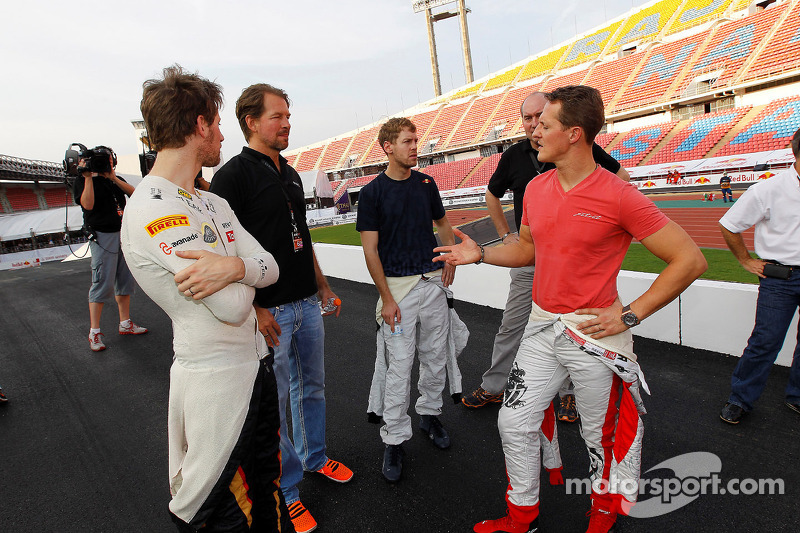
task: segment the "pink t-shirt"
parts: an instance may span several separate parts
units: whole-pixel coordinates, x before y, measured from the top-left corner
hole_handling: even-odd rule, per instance
[[[522,224],[529,226],[535,247],[535,270],[532,297],[534,302],[544,310],[555,313],[567,313],[581,308],[606,307],[612,304],[617,295],[616,279],[622,262],[633,237],[642,240],[665,226],[670,221],[652,202],[636,189],[602,167],[598,167],[595,171],[568,192],[564,191],[557,177],[557,170],[552,170],[536,177],[528,184],[524,197]]]

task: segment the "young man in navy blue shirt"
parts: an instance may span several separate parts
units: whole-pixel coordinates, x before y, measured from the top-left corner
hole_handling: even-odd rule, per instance
[[[455,271],[450,264],[442,268],[433,261],[436,240],[432,229],[435,223],[443,243],[454,243],[453,230],[446,217],[437,186],[433,178],[411,169],[417,165],[417,138],[415,125],[407,118],[392,118],[380,128],[378,140],[389,160],[388,168],[362,189],[359,196],[357,228],[360,233],[367,266],[380,295],[376,314],[383,343],[386,362],[386,374],[373,377],[373,388],[382,380],[383,425],[380,431],[385,446],[383,474],[388,481],[398,481],[402,471],[402,443],[412,436],[411,419],[407,413],[410,397],[410,379],[415,350],[418,351],[420,363],[419,398],[414,409],[420,416],[420,429],[428,435],[437,447],[444,449],[450,446],[449,436],[437,418],[441,412],[446,373],[447,341],[450,314],[444,288],[452,283]]]

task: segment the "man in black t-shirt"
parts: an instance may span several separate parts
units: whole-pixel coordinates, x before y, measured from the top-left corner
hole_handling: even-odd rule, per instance
[[[372,385],[372,391],[381,390],[383,425],[379,432],[385,445],[382,473],[389,482],[400,480],[404,452],[401,444],[412,437],[411,419],[407,413],[410,396],[410,382],[415,350],[420,361],[419,398],[414,408],[420,416],[420,427],[438,448],[445,449],[450,445],[449,437],[437,417],[441,412],[446,373],[448,336],[450,329],[450,313],[445,289],[453,282],[455,270],[450,264],[441,268],[433,262],[436,243],[432,227],[436,224],[442,243],[454,243],[453,230],[446,216],[436,184],[432,178],[411,169],[417,165],[417,138],[415,125],[407,118],[393,118],[381,127],[377,140],[389,158],[388,168],[362,189],[359,195],[357,224],[368,270],[380,295],[377,313],[386,371],[379,375],[377,362]]]
[[[92,282],[89,293],[90,326],[89,343],[91,351],[101,351],[106,349],[100,327],[100,320],[104,302],[114,297],[117,303],[120,322],[118,330],[121,335],[138,335],[147,333],[147,329],[137,325],[130,320],[130,298],[135,288],[135,282],[120,249],[120,231],[123,211],[126,204],[126,197],[133,193],[134,187],[115,174],[115,155],[110,148],[99,146],[92,150],[109,153],[109,164],[107,172],[82,172],[76,179],[73,189],[74,199],[82,208],[85,225],[92,231],[94,238],[90,242],[92,277]],[[81,167],[85,168],[87,162],[82,160]]]
[[[349,481],[354,473],[343,464],[328,458],[326,451],[326,410],[324,390],[324,326],[317,298],[325,303],[338,300],[321,271],[314,253],[306,219],[304,192],[300,176],[279,153],[287,148],[290,128],[289,99],[285,92],[267,84],[255,84],[245,89],[237,101],[236,114],[248,144],[241,153],[230,160],[214,175],[210,190],[227,200],[242,225],[276,259],[281,275],[275,284],[257,289],[254,303],[260,330],[275,351],[274,366],[277,381],[281,419],[281,487],[295,531],[302,533],[316,529],[317,523],[301,502],[297,485],[302,479],[304,471],[316,472],[340,483]],[[287,396],[290,400],[292,417],[293,439],[289,440],[286,413]]]
[[[518,242],[518,234],[510,229],[499,199],[510,189],[514,194],[514,209],[516,228],[520,228],[523,196],[528,183],[538,175],[556,167],[551,163],[543,163],[538,160],[538,144],[532,136],[547,100],[543,92],[533,92],[523,101],[520,109],[525,137],[504,152],[489,182],[486,195],[487,208],[503,245]],[[464,406],[472,408],[479,408],[489,404],[499,404],[502,400],[509,373],[531,310],[531,297],[534,267],[512,268],[510,289],[500,328],[495,338],[490,367],[483,375],[481,386],[462,399]],[[592,147],[593,156],[597,163],[626,181],[631,180],[628,172],[595,142]],[[565,386],[561,392],[562,404],[559,410],[559,420],[573,422],[577,420],[574,397],[570,388]]]

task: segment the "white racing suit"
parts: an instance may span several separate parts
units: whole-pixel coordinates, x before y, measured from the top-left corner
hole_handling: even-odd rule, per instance
[[[265,531],[277,531],[286,524],[285,506],[280,495],[279,421],[275,380],[267,361],[271,361],[264,337],[260,334],[253,305],[254,287],[264,287],[278,280],[278,267],[273,257],[241,226],[226,201],[208,192],[192,194],[163,178],[150,174],[138,185],[125,210],[121,232],[122,250],[138,285],[168,314],[172,322],[174,361],[171,367],[168,416],[170,510],[180,527],[198,529],[205,524],[209,530],[231,530],[230,521],[258,524]],[[195,259],[178,258],[176,251],[204,251],[242,258],[246,277],[199,301],[177,290],[174,274],[195,263]]]
[[[544,414],[565,379],[569,376],[574,383],[577,408],[581,419],[581,434],[585,441],[590,459],[590,479],[592,483],[592,498],[626,515],[636,500],[640,473],[643,427],[640,415],[645,413],[640,394],[640,386],[649,392],[633,351],[631,330],[597,341],[578,332],[576,326],[593,315],[554,314],[544,311],[535,304],[510,375],[498,421],[509,479],[507,499],[511,516],[516,522],[529,523],[538,516],[539,490],[539,432]]]
[[[456,359],[466,345],[469,332],[452,307],[452,292],[442,284],[439,270],[428,274],[387,279],[391,292],[400,309],[403,333],[397,344],[393,341],[390,326],[383,322],[381,315],[382,301],[378,300],[376,318],[378,322],[376,360],[369,398],[368,413],[371,421],[379,422],[381,416],[385,424],[381,429],[381,437],[385,444],[399,444],[411,438],[412,434],[411,418],[407,413],[410,401],[410,382],[415,350],[420,360],[420,373],[418,385],[420,396],[415,405],[416,412],[421,415],[441,415],[444,385],[447,377],[451,396],[460,402],[461,388],[461,375]]]

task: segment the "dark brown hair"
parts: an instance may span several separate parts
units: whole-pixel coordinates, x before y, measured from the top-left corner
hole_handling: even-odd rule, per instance
[[[558,88],[546,95],[549,102],[560,102],[561,106],[558,119],[565,128],[576,127],[583,129],[587,144],[591,145],[605,123],[604,107],[600,92],[595,88],[583,85],[572,85]]]
[[[194,73],[186,72],[178,63],[163,69],[162,78],[146,80],[143,84],[143,96],[140,106],[152,148],[158,151],[167,148],[179,148],[185,145],[187,138],[195,132],[197,116],[202,116],[207,124],[213,123],[223,103],[222,87]]]
[[[248,142],[252,133],[246,123],[246,117],[251,116],[257,119],[264,113],[264,94],[271,94],[284,99],[289,107],[290,101],[286,92],[269,84],[263,83],[258,83],[245,88],[236,103],[236,115],[245,138]]]
[[[796,159],[800,156],[800,128],[795,133],[792,139],[791,144],[792,152]]]
[[[383,150],[384,142],[394,143],[403,129],[407,129],[413,133],[416,132],[416,127],[410,119],[403,117],[396,117],[390,119],[385,123],[381,127],[378,134],[378,142]]]

